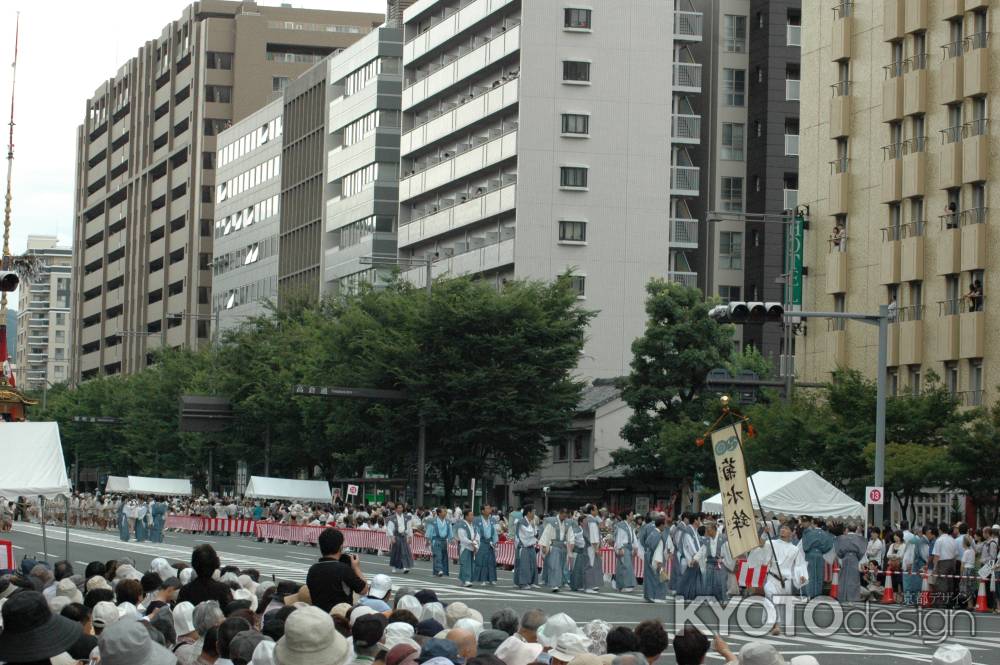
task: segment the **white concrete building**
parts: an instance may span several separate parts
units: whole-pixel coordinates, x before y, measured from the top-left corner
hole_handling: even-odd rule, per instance
[[[70,248],[59,246],[57,236],[28,235],[26,254],[38,256],[42,265],[38,278],[29,284],[22,284],[19,293],[15,354],[18,382],[21,387],[41,391],[47,382],[55,384],[69,379],[69,364],[68,353],[70,332],[69,323],[73,253]]]
[[[645,284],[668,271],[670,148],[673,5],[662,0],[418,0],[404,14],[401,162],[398,244],[401,258],[437,256],[434,274],[478,274],[499,284],[510,278],[552,279],[570,270],[586,307],[601,311],[590,329],[579,372],[590,379],[627,374],[633,341],[645,329]],[[422,267],[406,274],[418,285],[425,280]]]

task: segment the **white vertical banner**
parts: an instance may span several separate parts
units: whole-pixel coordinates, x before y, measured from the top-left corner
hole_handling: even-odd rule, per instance
[[[725,529],[731,554],[735,558],[756,548],[760,545],[757,525],[748,484],[744,458],[741,446],[741,427],[737,425],[717,430],[711,433],[711,438],[723,508]]]

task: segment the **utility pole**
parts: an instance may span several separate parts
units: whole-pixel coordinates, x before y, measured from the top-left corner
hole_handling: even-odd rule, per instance
[[[422,266],[425,268],[425,291],[429,298],[432,294],[433,278],[433,266],[438,257],[438,252],[426,254],[422,257],[401,257],[393,255],[378,255],[359,257],[359,264],[366,265],[405,268],[410,268]],[[417,507],[422,507],[424,502],[425,468],[426,464],[426,423],[424,414],[421,412],[419,416],[419,426],[417,456],[415,503]]]

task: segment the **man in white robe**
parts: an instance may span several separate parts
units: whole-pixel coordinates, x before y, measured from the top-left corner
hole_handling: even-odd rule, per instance
[[[790,525],[784,524],[780,530],[780,538],[773,538],[769,541],[766,535],[762,537],[762,545],[748,555],[748,566],[758,566],[765,562],[768,568],[767,580],[764,586],[764,603],[767,624],[773,626],[771,634],[780,635],[782,625],[787,623],[789,612],[793,612],[798,590],[808,583],[808,567],[803,550],[791,542],[793,531]],[[784,606],[784,615],[779,614],[777,606]]]

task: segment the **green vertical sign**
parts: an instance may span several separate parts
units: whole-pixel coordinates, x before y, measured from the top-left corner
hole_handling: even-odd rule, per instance
[[[803,289],[802,279],[803,275],[804,247],[804,234],[805,222],[804,218],[801,214],[797,214],[794,221],[792,237],[793,241],[793,255],[791,304],[801,309],[803,299],[802,295]]]

